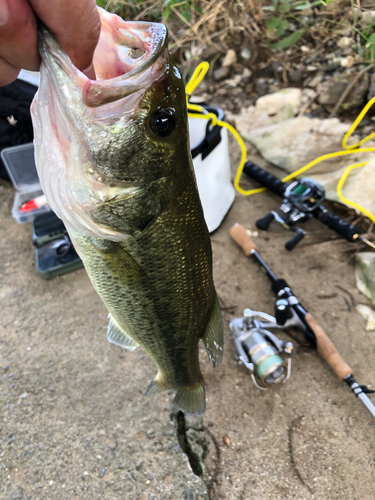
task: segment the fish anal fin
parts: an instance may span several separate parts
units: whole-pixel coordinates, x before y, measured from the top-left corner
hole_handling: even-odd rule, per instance
[[[113,317],[109,315],[110,320],[108,325],[107,334],[108,341],[114,344],[125,348],[131,351],[135,350],[139,344],[135,341],[121,328]]]
[[[160,392],[171,389],[171,387],[166,385],[161,382],[160,376],[159,373],[151,383],[146,392],[146,396],[151,396]]]
[[[219,302],[217,296],[216,296],[214,304],[212,310],[211,316],[204,332],[202,338],[204,344],[210,361],[214,367],[218,366],[221,362],[223,357],[223,325],[221,312]]]
[[[174,404],[184,412],[184,413],[198,415],[203,415],[206,407],[204,381],[202,377],[201,381],[193,386],[182,387],[178,388],[174,401]]]

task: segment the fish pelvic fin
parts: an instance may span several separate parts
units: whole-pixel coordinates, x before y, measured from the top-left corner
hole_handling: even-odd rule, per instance
[[[108,341],[116,345],[123,347],[128,350],[133,351],[140,345],[135,341],[121,328],[113,317],[109,315],[110,320],[108,325],[107,334]]]
[[[158,374],[152,382],[146,392],[146,396],[151,396],[158,393],[162,391],[171,389],[171,387],[166,385],[162,383],[159,373]]]
[[[185,413],[189,414],[202,415],[205,411],[206,406],[205,395],[204,381],[202,377],[200,382],[193,386],[182,387],[178,389],[173,403]]]
[[[202,338],[204,344],[210,361],[214,368],[221,363],[223,356],[223,346],[224,342],[223,335],[223,325],[221,312],[219,302],[216,294],[214,304],[212,310],[211,316],[204,332]]]

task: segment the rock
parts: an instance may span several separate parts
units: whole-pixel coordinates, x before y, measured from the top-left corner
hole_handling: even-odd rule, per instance
[[[185,492],[185,496],[186,500],[195,500],[194,494],[193,494],[192,490],[188,487],[186,485]]]
[[[229,76],[230,72],[230,71],[229,67],[222,67],[213,71],[213,76],[214,80],[219,81],[223,80]]]
[[[233,49],[229,49],[224,57],[224,58],[221,65],[224,68],[229,67],[236,63],[237,61],[237,57],[236,53]]]
[[[238,74],[242,74],[243,71],[245,67],[243,64],[239,63],[235,63],[234,65],[233,63],[233,68],[236,73]]]
[[[361,21],[362,25],[368,26],[369,25],[370,25],[375,17],[375,11],[364,11],[362,12]]]
[[[375,311],[368,306],[363,304],[357,304],[356,309],[366,321],[366,327],[365,327],[367,331],[374,331],[375,329]]]
[[[362,15],[362,9],[361,9],[358,7],[354,7],[353,10],[353,17],[356,19],[361,19]]]
[[[245,86],[250,83],[251,79],[251,77],[252,73],[250,69],[246,68],[245,68],[241,76],[241,84]]]
[[[320,104],[330,109],[332,109],[340,98],[352,80],[356,76],[345,74],[339,74],[326,81],[318,97]],[[345,111],[357,108],[364,104],[365,98],[369,85],[368,75],[365,74],[353,87],[345,100],[340,107],[340,110],[345,110]]]
[[[209,45],[208,47],[205,47],[201,55],[202,60],[205,60],[210,59],[216,56],[219,52],[219,50],[217,44],[213,45]]]
[[[304,85],[310,88],[317,88],[319,84],[323,81],[324,77],[324,75],[322,74],[318,74],[314,76],[310,78],[309,78],[305,81]]]
[[[251,56],[252,54],[250,50],[251,49],[245,48],[241,50],[240,55],[243,60],[247,60],[251,59]]]
[[[340,68],[340,60],[339,58],[335,58],[335,59],[330,60],[327,65],[326,71],[328,72],[332,72],[336,70],[339,66]]]
[[[264,78],[260,78],[256,81],[255,85],[255,89],[256,93],[260,96],[262,96],[268,93],[269,86],[265,79]]]
[[[297,114],[301,106],[301,97],[302,93],[301,89],[293,88],[287,88],[280,91],[260,97],[257,100],[255,105],[258,110],[262,111],[266,111],[269,116],[275,115],[279,113],[288,107],[291,107],[293,111],[293,114]]]
[[[341,66],[347,68],[351,68],[354,64],[355,61],[353,56],[349,56],[341,59],[340,62]]]
[[[153,438],[155,434],[155,430],[154,429],[151,429],[147,430],[146,434],[149,439]]]
[[[252,84],[251,82],[247,84],[245,88],[245,92],[248,94],[251,94],[253,91],[253,87],[254,89],[253,82]]]
[[[298,70],[293,70],[288,74],[288,78],[289,82],[294,83],[299,83],[302,81],[303,75],[302,71]]]
[[[340,49],[346,49],[350,47],[355,43],[353,39],[349,37],[343,37],[338,40],[337,45]]]
[[[317,66],[312,65],[308,65],[306,68],[307,71],[310,72],[314,72],[318,70]]]
[[[226,446],[229,447],[231,446],[231,441],[229,437],[230,436],[225,435],[223,438],[223,441]]]
[[[357,287],[360,291],[362,293],[371,300],[374,305],[375,303],[375,253],[369,252],[362,252],[357,254],[355,264],[355,271],[356,283]]]
[[[345,56],[352,55],[354,51],[353,48],[349,47],[349,48],[343,50],[343,55]]]
[[[290,173],[325,154],[342,150],[341,142],[343,136],[349,128],[350,123],[342,123],[336,118],[324,120],[302,116],[282,122],[277,114],[276,118],[278,122],[272,124],[271,119],[266,113],[262,116],[247,108],[248,117],[244,121],[244,115],[240,114],[235,121],[237,129],[244,139],[249,141],[262,155],[265,159]],[[343,190],[343,195],[350,200],[358,203],[374,214],[375,208],[375,199],[373,195],[373,182],[369,182],[369,179],[375,179],[375,162],[374,153],[359,153],[351,155],[350,160],[346,157],[333,158],[315,166],[313,170],[305,174],[324,186],[327,198],[338,201],[336,189],[338,182],[348,165],[370,160],[366,166],[353,172],[346,181]],[[374,147],[375,143],[371,140],[367,147]],[[357,139],[353,137],[353,142]]]
[[[140,471],[142,469],[144,462],[143,460],[139,460],[136,465],[135,467],[137,471]]]
[[[224,84],[225,86],[231,88],[236,88],[240,83],[242,79],[242,75],[238,75],[238,74],[233,77],[234,78],[228,79],[224,82]]]

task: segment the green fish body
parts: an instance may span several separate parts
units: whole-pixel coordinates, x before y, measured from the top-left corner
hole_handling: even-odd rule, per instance
[[[220,309],[213,282],[211,247],[196,184],[189,146],[186,101],[182,79],[168,52],[165,26],[150,23],[126,22],[101,10],[102,33],[94,58],[94,66],[99,80],[90,81],[72,65],[68,57],[47,30],[41,29],[40,46],[42,61],[40,89],[33,105],[37,168],[47,198],[53,209],[63,220],[93,284],[109,311],[108,340],[131,350],[140,345],[155,362],[159,372],[147,391],[151,394],[166,389],[176,389],[175,404],[185,412],[199,414],[205,411],[204,381],[199,367],[198,344],[202,338],[213,366],[220,363],[223,353],[223,329]]]

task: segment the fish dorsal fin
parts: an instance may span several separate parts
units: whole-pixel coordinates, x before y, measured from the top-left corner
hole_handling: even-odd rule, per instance
[[[189,414],[202,415],[205,411],[206,404],[205,399],[205,393],[204,382],[203,377],[200,382],[194,386],[180,387],[177,392],[173,403],[185,413]]]
[[[109,341],[114,344],[125,348],[131,351],[135,350],[139,344],[135,341],[121,328],[113,317],[109,315],[110,320],[109,321],[107,332],[107,337]]]
[[[219,302],[216,295],[212,311],[211,316],[204,332],[202,338],[210,361],[214,367],[218,366],[221,363],[223,355],[223,325],[221,312]]]

